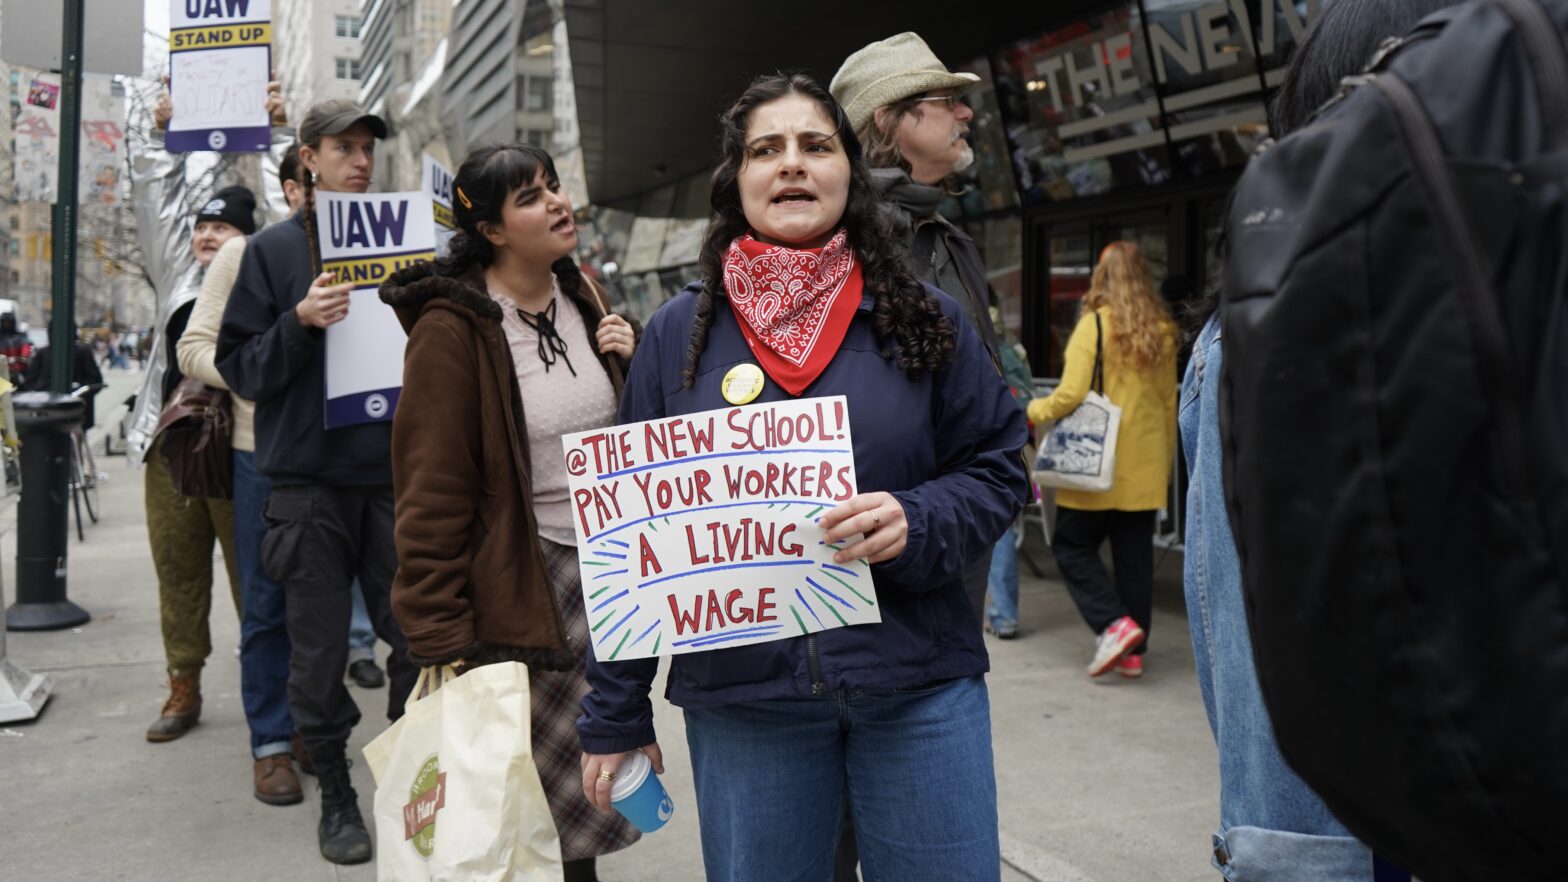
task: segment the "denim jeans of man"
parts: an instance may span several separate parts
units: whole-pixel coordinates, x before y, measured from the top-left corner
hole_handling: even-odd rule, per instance
[[[1016,545],[1019,532],[1019,525],[1016,521],[1002,536],[993,549],[988,580],[988,602],[986,608],[987,620],[993,630],[999,632],[1015,630],[1018,624],[1019,577]]]
[[[1184,585],[1200,690],[1218,748],[1221,786],[1220,824],[1212,840],[1214,866],[1231,882],[1262,880],[1330,880],[1354,882],[1373,879],[1373,855],[1335,819],[1317,795],[1288,768],[1278,750],[1257,679],[1242,592],[1240,566],[1224,504],[1218,401],[1221,363],[1218,323],[1212,320],[1199,336],[1181,389],[1179,422],[1189,477]]]
[[[695,782],[705,867],[709,882],[826,882],[831,879],[845,799],[850,801],[864,882],[995,882],[1001,874],[988,693],[982,675],[907,689],[843,689],[817,697],[756,701],[685,712],[686,728]]]
[[[250,730],[253,759],[291,751],[293,724],[288,708],[287,689],[291,647],[287,629],[283,587],[267,575],[261,563],[261,545],[267,529],[262,513],[270,491],[270,481],[256,469],[252,451],[233,451],[235,548],[242,595],[240,666],[243,705]]]
[[[349,648],[348,660],[350,664],[360,660],[374,660],[375,632],[370,619],[361,585],[356,578],[351,590],[353,604],[348,644]]]

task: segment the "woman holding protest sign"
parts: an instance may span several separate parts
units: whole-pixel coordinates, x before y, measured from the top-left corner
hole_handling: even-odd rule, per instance
[[[381,298],[396,309],[408,333],[404,385],[393,429],[393,468],[397,497],[396,538],[400,560],[392,601],[417,664],[467,667],[501,661],[522,661],[529,665],[534,756],[559,834],[568,882],[596,880],[595,857],[629,846],[639,835],[622,817],[594,812],[583,798],[573,722],[585,692],[584,657],[587,631],[560,435],[612,425],[636,333],[570,258],[577,241],[570,203],[547,152],[531,146],[511,145],[479,149],[468,157],[453,179],[455,234],[446,259],[401,271],[381,286]]]
[[[851,805],[867,880],[998,879],[1000,868],[988,698],[983,676],[989,661],[960,577],[965,564],[993,545],[1029,496],[1019,451],[1027,438],[1023,416],[956,301],[914,279],[900,245],[884,224],[859,144],[837,102],[810,77],[777,75],[759,78],[721,118],[721,159],[713,179],[713,214],[700,258],[703,276],[652,318],[629,376],[619,418],[624,424],[741,404],[724,378],[738,369],[759,374],[759,403],[829,395],[847,396],[858,492],[821,517],[822,541],[846,543],[835,559],[869,561],[882,621],[673,657],[668,696],[684,709],[709,880],[829,879],[845,801]],[[589,663],[590,694],[579,722],[585,787],[604,811],[626,752],[640,750],[662,767],[648,696],[658,659]],[[788,299],[730,295],[766,287]],[[793,358],[780,353],[805,341]]]

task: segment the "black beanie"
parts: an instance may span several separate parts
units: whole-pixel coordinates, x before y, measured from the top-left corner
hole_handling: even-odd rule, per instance
[[[198,209],[196,216],[197,222],[204,220],[220,221],[232,225],[246,235],[254,234],[256,227],[254,216],[256,205],[256,198],[250,189],[240,186],[231,186],[220,190]]]

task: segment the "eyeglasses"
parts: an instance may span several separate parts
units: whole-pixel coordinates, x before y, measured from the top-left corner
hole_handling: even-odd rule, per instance
[[[914,99],[917,102],[942,102],[950,110],[955,110],[958,105],[962,103],[958,95],[954,94],[947,94],[949,95],[927,96]]]

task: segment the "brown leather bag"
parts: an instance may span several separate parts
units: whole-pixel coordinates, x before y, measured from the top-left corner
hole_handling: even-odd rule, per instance
[[[154,434],[155,447],[166,463],[173,487],[184,496],[223,499],[233,499],[232,460],[232,442],[233,420],[231,399],[229,391],[211,387],[191,377],[184,377],[164,407]]]

